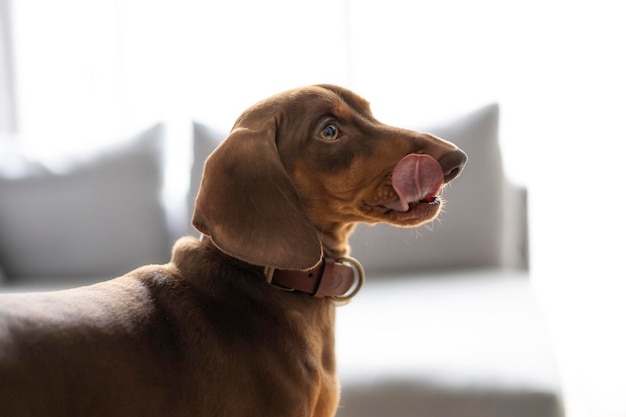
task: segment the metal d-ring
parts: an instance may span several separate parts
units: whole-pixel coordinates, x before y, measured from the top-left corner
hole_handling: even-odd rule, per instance
[[[356,270],[357,274],[356,281],[357,281],[356,285],[352,291],[347,294],[340,296],[335,296],[331,297],[334,301],[341,302],[347,302],[351,300],[361,289],[365,281],[365,274],[364,269],[360,262],[356,259],[352,257],[348,256],[344,256],[336,259],[336,263],[348,264]]]

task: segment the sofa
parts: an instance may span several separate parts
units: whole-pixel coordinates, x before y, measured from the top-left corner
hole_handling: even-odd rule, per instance
[[[508,416],[558,417],[563,415],[558,373],[546,327],[529,278],[526,190],[507,181],[503,167],[498,138],[499,107],[494,103],[432,126],[416,125],[407,127],[430,132],[454,142],[467,152],[470,160],[462,176],[444,189],[445,208],[439,219],[418,229],[400,229],[385,225],[359,225],[351,238],[352,255],[364,265],[368,281],[355,299],[337,311],[336,352],[342,393],[338,417],[401,416]],[[190,138],[172,137],[166,125],[159,124],[115,142],[115,146],[68,159],[57,165],[31,159],[5,144],[0,161],[0,291],[27,291],[73,287],[111,278],[143,264],[168,262],[171,244],[182,234],[198,234],[189,224],[204,160],[226,135],[204,121],[194,121]],[[165,151],[173,146],[189,149],[175,157]]]

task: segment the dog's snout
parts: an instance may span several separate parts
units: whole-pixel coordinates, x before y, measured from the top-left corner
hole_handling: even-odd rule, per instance
[[[438,162],[439,162],[442,168],[444,175],[444,182],[447,183],[451,181],[460,175],[467,161],[467,157],[466,153],[459,149],[457,149],[446,154],[440,158]]]

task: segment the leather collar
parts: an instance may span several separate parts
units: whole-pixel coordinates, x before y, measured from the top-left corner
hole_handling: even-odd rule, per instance
[[[348,301],[358,293],[364,284],[365,278],[364,270],[359,261],[354,258],[346,256],[335,260],[324,257],[320,263],[315,268],[308,270],[282,270],[265,266],[264,275],[269,284],[282,290],[302,292],[319,298],[328,297],[336,301]],[[209,236],[202,234],[200,240],[205,244],[215,246]]]
[[[343,257],[336,260],[329,258],[323,258],[319,265],[312,269],[303,271],[293,270],[282,270],[265,267],[265,275],[268,283],[281,289],[304,292],[316,297],[329,297],[338,301],[344,301],[353,298],[360,290],[364,281],[364,269],[356,259],[348,257]]]

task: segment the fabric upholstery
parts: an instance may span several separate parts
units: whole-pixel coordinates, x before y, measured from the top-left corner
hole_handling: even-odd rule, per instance
[[[164,211],[161,202],[163,128],[158,125],[89,160],[79,162],[61,174],[51,172],[39,167],[18,178],[0,178],[0,262],[10,282],[29,277],[64,278],[121,274],[142,265],[167,261],[169,257],[168,237]]]

